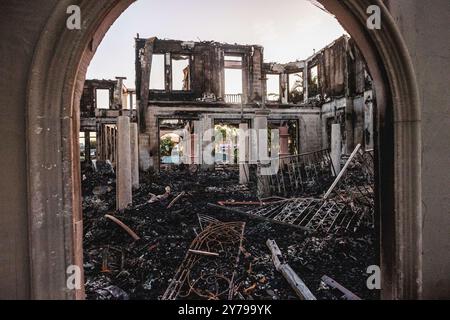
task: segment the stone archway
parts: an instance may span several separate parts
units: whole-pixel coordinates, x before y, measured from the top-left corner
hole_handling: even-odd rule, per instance
[[[111,25],[134,0],[105,0],[101,1],[79,0],[61,0],[55,7],[40,38],[35,53],[29,77],[27,104],[28,163],[29,173],[28,179],[31,261],[31,297],[35,299],[83,299],[85,290],[69,291],[66,286],[66,268],[70,265],[82,265],[82,224],[79,163],[78,159],[79,103],[87,68],[100,42]],[[421,249],[420,134],[420,113],[417,87],[409,55],[397,28],[381,0],[357,0],[351,1],[319,0],[329,11],[333,13],[356,41],[368,63],[369,68],[374,78],[378,97],[378,182],[379,194],[378,209],[381,213],[383,289],[383,298],[410,299],[421,298]],[[382,10],[382,30],[372,32],[366,28],[367,6],[377,4]],[[82,13],[82,31],[66,29],[67,7],[78,3]]]

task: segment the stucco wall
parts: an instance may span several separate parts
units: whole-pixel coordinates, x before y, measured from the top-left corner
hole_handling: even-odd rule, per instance
[[[393,15],[403,34],[412,57],[418,79],[422,109],[422,142],[423,146],[422,165],[423,235],[423,279],[424,283],[423,298],[450,298],[450,96],[449,92],[450,78],[449,66],[450,60],[450,44],[448,31],[450,30],[450,1],[446,0],[415,1],[407,0],[391,0],[388,4]]]
[[[25,129],[26,120],[25,116],[26,88],[30,66],[36,42],[51,10],[56,1],[52,0],[40,1],[17,0],[13,1],[0,1],[0,8],[1,16],[0,23],[0,106],[1,113],[0,120],[1,151],[0,182],[0,299],[29,298],[29,293],[28,251],[27,198],[26,142]]]

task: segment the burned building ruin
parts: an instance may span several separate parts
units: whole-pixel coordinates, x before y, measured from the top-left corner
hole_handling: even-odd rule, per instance
[[[142,228],[157,217],[156,225],[171,226],[167,216],[159,217],[166,210],[180,212],[180,204],[193,211],[180,221],[184,227],[180,241],[185,242],[192,238],[190,227],[196,236],[184,261],[175,258],[181,264],[173,281],[168,284],[165,292],[154,290],[148,294],[153,282],[164,283],[166,274],[145,284],[148,288],[135,287],[131,296],[167,299],[178,299],[189,296],[202,299],[292,298],[284,284],[280,295],[268,289],[277,286],[270,280],[247,278],[260,283],[237,290],[234,280],[236,269],[253,254],[248,252],[240,259],[242,247],[248,245],[250,252],[267,241],[243,240],[242,235],[256,232],[269,222],[271,226],[268,235],[278,228],[299,231],[299,242],[305,242],[305,234],[332,235],[333,241],[339,236],[360,232],[368,242],[364,248],[370,252],[367,259],[360,257],[356,259],[377,261],[374,249],[366,247],[375,236],[374,195],[373,113],[375,104],[375,92],[363,57],[352,39],[344,35],[305,60],[283,63],[265,62],[263,46],[249,45],[136,38],[136,89],[125,88],[122,76],[112,80],[86,80],[81,101],[81,124],[80,147],[85,181],[83,205],[87,221],[93,221],[94,217],[108,208],[121,212],[131,210],[130,218],[108,214],[104,218],[121,226],[138,244],[141,240]],[[121,245],[109,245],[98,251],[93,245],[106,230],[96,222],[89,222],[85,236],[85,247],[88,265],[99,263],[96,257],[101,254],[102,273],[111,274],[110,266],[118,264],[117,252],[125,250]],[[251,160],[261,147],[249,133],[251,129],[279,132],[279,149],[270,149],[270,157],[279,160],[279,170],[271,174],[262,174],[263,162]],[[110,290],[96,288],[100,280],[98,273],[86,270],[89,279],[88,296],[95,299],[118,298],[130,295],[117,286]],[[206,257],[219,257],[223,242],[239,248],[233,255],[216,263],[207,279],[195,272],[203,263],[210,264]],[[314,293],[301,291],[296,294],[303,299],[334,297],[313,289]],[[171,243],[171,248],[182,251],[185,246]],[[192,186],[179,186],[182,180],[192,181]],[[279,250],[277,244],[271,239],[270,250]],[[366,298],[376,298],[363,290],[359,292]],[[135,217],[140,210],[145,210],[145,218]],[[205,152],[211,153],[214,162],[206,160]],[[273,268],[271,261],[266,261],[262,268]],[[173,230],[168,230],[163,237],[171,239]],[[137,268],[134,272],[140,273],[147,268]],[[208,143],[212,143],[213,149],[206,151]],[[120,271],[125,268],[122,255]],[[115,188],[115,201],[110,201]],[[199,279],[186,278],[186,273]],[[360,299],[352,293],[347,297]],[[349,279],[350,275],[344,275],[340,279]],[[158,244],[150,246],[156,250]]]
[[[307,153],[331,148],[332,123],[341,125],[342,152],[350,154],[358,143],[368,150],[373,149],[373,107],[375,100],[372,81],[360,52],[349,36],[343,36],[305,60],[285,63],[269,63],[264,61],[264,48],[256,45],[234,45],[211,42],[187,42],[154,38],[146,39],[136,38],[136,91],[124,88],[120,94],[116,89],[116,81],[105,81],[87,80],[81,106],[82,132],[96,132],[99,143],[113,133],[103,133],[104,128],[115,123],[114,118],[120,115],[131,115],[131,121],[139,123],[139,168],[144,171],[150,168],[159,170],[161,162],[160,147],[161,137],[178,129],[189,127],[190,134],[195,134],[197,125],[203,129],[212,128],[219,123],[235,125],[246,123],[250,129],[255,127],[255,118],[267,119],[267,127],[280,129],[284,134],[289,134],[289,147],[283,146],[282,155]],[[108,108],[91,107],[96,103],[94,94],[103,88],[108,88],[111,103]],[[236,93],[229,93],[229,87],[235,86],[236,79],[240,80]],[[100,146],[98,154],[105,161],[104,152]],[[201,138],[193,138],[197,144],[202,144]],[[237,77],[229,76],[228,71],[236,73]],[[122,100],[130,101],[122,105]]]
[[[449,84],[449,1],[329,0],[256,3],[249,7],[218,3],[195,10],[194,3],[168,10],[154,2],[129,0],[29,1],[0,1],[1,22],[2,110],[2,199],[0,203],[0,299],[98,299],[119,298],[154,299],[187,297],[249,299],[299,298],[283,275],[296,273],[306,286],[305,297],[321,299],[349,297],[393,299],[448,299],[450,292],[449,181],[448,158]],[[258,76],[267,91],[259,97],[252,97],[254,79],[235,81],[229,87],[216,76],[209,88],[197,91],[192,67],[200,61],[218,60],[206,54],[199,59],[187,50],[173,59],[161,55],[155,58],[155,68],[142,69],[148,76],[148,101],[133,97],[132,113],[105,91],[99,94],[99,109],[92,101],[80,120],[80,104],[86,79],[115,79],[115,75],[134,78],[135,52],[141,65],[158,40],[141,39],[139,52],[114,35],[119,27],[129,30],[129,42],[136,31],[182,39],[223,39],[245,43],[264,43],[266,60],[273,52],[277,57],[270,73]],[[283,163],[278,174],[258,178],[258,164],[229,163],[233,154],[229,138],[214,140],[216,163],[212,166],[197,159],[195,137],[205,119],[199,114],[168,119],[170,101],[209,105],[207,114],[222,113],[238,114],[238,120],[214,120],[214,132],[230,133],[234,140],[239,128],[268,128],[268,137],[279,128],[284,152],[269,154]],[[301,73],[286,80],[277,64],[310,57],[295,50],[319,48],[322,28],[308,11],[292,10],[302,2],[321,15],[327,14],[333,29],[342,26],[351,37],[345,58],[328,65],[331,55],[317,53],[326,73],[347,63],[350,71],[329,79],[318,68],[310,70],[307,96]],[[349,89],[367,84],[356,61],[363,55],[377,93],[363,98],[363,94],[345,93],[340,85],[330,86],[330,81],[341,83],[348,75]],[[373,202],[370,185],[375,187],[375,231],[364,227],[371,219],[363,220],[357,232],[353,231],[358,218]],[[231,55],[223,79],[242,79],[238,66],[250,64]],[[367,291],[367,266],[379,267],[380,290]],[[67,288],[68,270],[78,270],[79,286]],[[286,125],[270,119],[283,111],[293,117]],[[80,29],[70,29],[76,25],[69,8],[81,9]],[[195,90],[197,95],[190,98],[171,98],[170,90],[184,93]],[[150,130],[163,108],[168,109],[159,124],[159,132]],[[172,76],[166,90],[165,59],[170,61]],[[195,165],[177,165],[177,157],[191,158]],[[267,27],[272,24],[284,36],[275,38]],[[258,197],[258,184],[264,186],[270,197]],[[332,173],[330,163],[340,162],[342,169]],[[373,129],[368,118],[371,114],[360,110],[373,108]],[[213,278],[203,276],[200,271],[208,266]],[[248,109],[266,108],[252,117]],[[191,153],[187,141],[192,134],[194,149]],[[312,127],[307,127],[308,117],[318,120]],[[135,21],[147,26],[135,31]],[[251,118],[241,124],[241,112]],[[367,23],[381,16],[380,25]],[[188,49],[196,45],[192,42],[181,42]],[[208,78],[223,72],[209,70]],[[148,108],[155,101],[166,106]],[[157,100],[150,92],[155,90],[161,92]],[[128,72],[118,66],[128,62]],[[215,240],[227,243],[222,250]],[[128,88],[142,89],[126,81]],[[220,103],[228,107],[212,110]],[[360,52],[348,50],[355,44]],[[212,29],[219,26],[224,36]],[[279,102],[277,111],[269,105]],[[182,278],[189,270],[192,278]],[[373,159],[375,173],[369,170]],[[358,73],[360,81],[350,79]],[[255,38],[246,37],[257,30]]]

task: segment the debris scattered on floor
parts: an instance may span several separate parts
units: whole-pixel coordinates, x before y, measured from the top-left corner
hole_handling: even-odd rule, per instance
[[[118,219],[110,215],[105,215],[105,218],[109,219],[114,222],[127,232],[132,238],[136,241],[140,240],[140,238],[137,234],[121,221]]]
[[[374,190],[373,151],[365,152],[361,151],[361,144],[357,146],[347,160],[343,168],[328,188],[322,197],[309,197],[293,198],[265,203],[255,208],[250,206],[253,202],[243,202],[221,201],[217,202],[226,210],[246,214],[257,218],[316,232],[327,233],[337,233],[356,232],[361,225],[374,227]],[[270,176],[269,181],[272,191],[286,192],[289,181],[292,189],[304,191],[303,183],[310,181],[314,185],[320,187],[331,177],[331,171],[323,169],[329,167],[330,158],[327,150],[316,153],[288,157],[283,161],[288,161],[275,176]],[[312,156],[314,161],[305,161]],[[237,210],[238,204],[243,206]],[[309,174],[303,173],[310,170]],[[214,204],[208,205],[215,208]],[[316,193],[320,189],[315,188]],[[311,181],[305,178],[310,177]]]
[[[159,202],[166,200],[170,196],[171,192],[171,188],[170,187],[166,187],[165,189],[165,193],[158,196],[152,193],[149,194],[149,198],[148,203],[152,203]]]
[[[250,300],[273,299],[298,299],[296,293],[274,265],[270,251],[266,245],[267,238],[274,239],[278,245],[285,261],[302,280],[317,299],[344,299],[342,292],[324,284],[321,278],[325,275],[331,277],[362,299],[378,299],[378,293],[366,288],[367,267],[378,263],[375,247],[377,242],[374,229],[364,223],[355,232],[330,234],[312,233],[286,225],[258,219],[237,212],[211,207],[207,203],[230,202],[242,202],[254,208],[263,208],[256,203],[262,202],[266,205],[286,199],[257,199],[255,183],[243,188],[237,186],[239,176],[237,170],[225,170],[213,172],[198,171],[194,174],[181,168],[164,171],[159,174],[146,174],[141,179],[141,186],[133,196],[133,205],[122,212],[115,212],[115,177],[111,171],[101,172],[86,168],[82,171],[86,178],[83,184],[84,239],[84,268],[86,280],[87,299],[162,299],[177,275],[177,271],[188,255],[216,265],[225,258],[227,262],[225,279],[218,280],[220,273],[213,273],[217,282],[210,288],[197,282],[193,285],[203,298],[229,298]],[[203,234],[211,225],[237,222],[246,224],[241,246],[237,244],[211,247],[191,248],[193,241]],[[106,217],[107,213],[115,217],[134,232],[140,239],[136,240]],[[104,194],[93,194],[96,186],[108,186],[110,190]],[[149,194],[165,196],[149,204]],[[197,271],[189,282],[206,276]],[[240,258],[237,264],[231,263],[238,252]],[[202,255],[188,249],[219,255]],[[232,277],[230,273],[234,273],[232,287],[227,285]],[[182,297],[188,293],[184,286]],[[181,298],[179,294],[170,296]]]

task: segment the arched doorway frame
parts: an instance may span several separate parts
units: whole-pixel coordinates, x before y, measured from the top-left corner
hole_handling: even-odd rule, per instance
[[[30,71],[27,95],[27,105],[29,221],[31,293],[33,299],[83,299],[85,290],[69,290],[66,285],[67,277],[66,270],[69,265],[82,265],[82,236],[81,181],[78,157],[79,103],[88,66],[98,46],[109,28],[120,15],[132,4],[135,0],[105,0],[101,1],[81,0],[61,0],[56,4],[40,37]],[[355,40],[363,54],[374,79],[377,95],[377,136],[378,182],[378,208],[381,224],[382,297],[388,299],[416,299],[421,297],[422,280],[421,243],[422,218],[421,213],[421,153],[420,108],[417,84],[411,59],[403,39],[387,8],[381,0],[319,0],[339,21]],[[70,30],[66,28],[67,8],[75,3],[82,9],[82,30]],[[382,30],[370,30],[366,27],[367,7],[377,5],[381,8]]]

